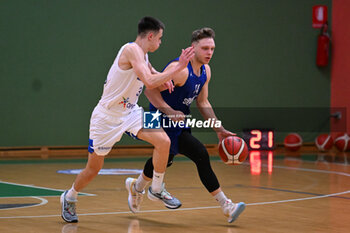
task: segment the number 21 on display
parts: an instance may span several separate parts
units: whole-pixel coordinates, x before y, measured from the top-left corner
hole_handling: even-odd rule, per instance
[[[271,149],[273,148],[273,144],[274,136],[273,131],[263,131],[256,129],[250,131],[251,136],[249,139],[249,144],[250,148],[254,150],[255,148],[256,150],[263,149]]]

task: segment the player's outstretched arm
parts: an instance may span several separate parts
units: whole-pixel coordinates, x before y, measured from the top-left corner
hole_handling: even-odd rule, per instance
[[[143,51],[139,48],[137,44],[131,44],[125,48],[125,54],[127,58],[134,70],[136,74],[141,80],[147,88],[152,89],[157,87],[170,80],[172,76],[186,67],[189,61],[194,55],[193,47],[189,47],[182,51],[178,64],[171,69],[169,69],[165,72],[153,74],[147,65],[144,59],[144,55]]]
[[[174,90],[174,86],[172,80],[170,80],[162,84],[162,85],[164,88],[169,90],[169,93],[172,93]],[[148,66],[151,72],[151,74],[156,74],[161,73],[156,70],[155,69],[151,64],[149,61]]]

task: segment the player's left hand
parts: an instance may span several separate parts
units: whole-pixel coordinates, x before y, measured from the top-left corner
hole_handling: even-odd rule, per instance
[[[236,136],[236,134],[231,132],[227,130],[222,127],[221,129],[220,127],[220,129],[216,131],[219,141],[220,142],[225,138],[229,136]]]
[[[174,90],[174,85],[172,80],[170,80],[163,84],[163,85],[167,90],[168,88],[169,93],[172,93]]]

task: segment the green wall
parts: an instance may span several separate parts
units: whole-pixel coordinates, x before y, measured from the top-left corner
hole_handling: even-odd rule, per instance
[[[152,15],[162,20],[166,25],[163,43],[157,52],[149,56],[154,67],[159,70],[171,59],[180,54],[180,49],[188,46],[191,32],[195,29],[206,26],[214,28],[216,32],[216,52],[210,64],[212,69],[212,80],[210,86],[210,100],[213,106],[228,108],[303,107],[330,107],[330,69],[319,70],[315,64],[316,42],[319,31],[311,27],[311,9],[314,4],[327,4],[329,16],[331,9],[331,0],[244,0],[158,1],[82,0],[78,1],[56,0],[2,0],[0,6],[0,68],[0,147],[16,146],[65,145],[86,145],[88,140],[89,118],[101,95],[104,81],[118,50],[124,43],[135,40],[138,20],[145,15]],[[228,129],[237,131],[254,121],[253,127],[268,127],[260,117],[250,116],[236,123],[234,128]],[[201,132],[195,134],[206,143],[216,143],[215,133]],[[136,142],[124,136],[121,144],[131,144]],[[147,100],[143,95],[139,104],[147,107]],[[229,116],[223,116],[224,124],[231,120]],[[322,122],[329,116],[321,116],[316,121]]]

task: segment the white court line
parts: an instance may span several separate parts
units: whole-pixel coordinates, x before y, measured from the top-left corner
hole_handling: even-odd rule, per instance
[[[348,191],[330,194],[320,196],[303,198],[284,200],[267,202],[249,203],[245,205],[249,206],[260,205],[273,204],[291,202],[307,200],[313,199],[317,199],[334,196],[337,196],[345,194],[350,193],[350,189]],[[197,210],[210,209],[221,208],[221,206],[208,206],[206,207],[196,207],[190,208],[170,209],[152,210],[148,210],[137,212],[140,213],[148,213],[169,212],[182,211]],[[91,213],[79,214],[79,216],[87,216],[108,215],[113,215],[128,214],[133,213],[130,211],[123,211],[119,212],[109,212],[95,213]],[[59,217],[62,215],[41,215],[37,216],[16,216],[0,217],[0,219],[9,219],[28,218],[40,218],[55,217]]]
[[[282,168],[290,170],[298,170],[310,172],[324,173],[331,174],[343,175],[344,176],[350,177],[350,174],[348,173],[332,171],[320,170],[314,169],[302,168],[290,167],[274,165],[273,167],[276,168]],[[265,164],[261,166],[267,167],[267,165]]]
[[[343,195],[349,193],[350,193],[350,190],[347,190],[347,191],[336,193],[324,195],[309,197],[304,198],[292,199],[276,201],[267,202],[253,203],[247,204],[247,206],[252,205],[250,206],[259,205],[273,204],[282,203],[291,202],[307,200],[313,199],[317,199],[322,198],[336,196]]]
[[[37,198],[37,196],[10,196],[6,197],[0,197],[0,199],[3,198],[3,199],[14,198]],[[48,198],[51,197],[59,197],[57,196],[39,196],[42,197]],[[96,196],[95,194],[94,196]]]
[[[41,203],[36,204],[27,206],[18,207],[14,207],[4,208],[0,209],[0,211],[3,210],[10,210],[24,208],[28,208],[35,207],[47,204],[49,202],[45,199],[41,197],[57,197],[55,196],[42,196],[38,197],[34,196],[6,196],[4,197],[0,197],[0,199],[15,198],[32,198],[41,200]],[[55,189],[43,187],[32,185],[15,183],[2,181],[0,179],[0,183],[9,184],[13,185],[40,189],[54,191],[58,191],[63,193],[66,190]],[[88,196],[96,196],[96,194],[83,193],[83,192],[79,194],[82,194]]]
[[[248,206],[262,205],[271,204],[276,204],[281,203],[301,201],[313,199],[317,199],[329,197],[342,195],[350,193],[350,189],[345,191],[336,193],[310,197],[283,200],[266,202],[251,203],[245,204]],[[149,210],[141,211],[138,213],[146,213],[169,212],[179,211],[198,210],[220,208],[220,206],[209,206],[205,207],[184,208],[176,209],[171,209],[153,210]],[[341,172],[329,171],[319,170],[315,169],[295,168],[288,167],[282,166],[273,166],[276,168],[281,168],[293,170],[298,170],[310,172],[326,173],[331,174],[336,174],[345,176],[350,177],[350,174]],[[62,215],[41,215],[37,216],[12,216],[0,217],[0,219],[8,219],[29,218],[40,218],[55,217],[59,217]],[[111,215],[130,214],[130,211],[124,211],[122,212],[113,212],[95,213],[91,213],[79,214],[79,216],[84,216],[107,215]]]
[[[35,207],[47,204],[49,202],[45,199],[40,197],[30,196],[28,196],[28,198],[32,198],[41,200],[41,203],[36,204],[28,206],[16,207],[12,208],[14,207],[4,208],[0,209],[1,210],[17,209],[25,208],[34,207]]]

